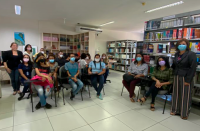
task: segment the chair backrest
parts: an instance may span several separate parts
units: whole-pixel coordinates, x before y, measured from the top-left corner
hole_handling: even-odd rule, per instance
[[[37,93],[36,88],[35,90],[35,86],[32,82],[31,85],[32,92]],[[31,76],[31,78],[35,76],[36,74],[36,73],[35,69],[32,69]]]
[[[59,72],[59,77],[63,78],[67,78],[68,77],[67,70],[66,71],[65,66],[61,66],[63,67],[60,67]]]

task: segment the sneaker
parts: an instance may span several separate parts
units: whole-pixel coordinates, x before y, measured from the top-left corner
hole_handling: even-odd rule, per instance
[[[46,103],[45,107],[48,109],[52,108],[52,106],[50,104]]]
[[[100,100],[103,100],[103,97],[101,93],[100,94],[98,97]]]
[[[37,110],[41,108],[41,103],[40,102],[36,105],[35,109],[36,107],[36,111]]]
[[[19,101],[22,100],[23,96],[24,98],[25,93],[21,93],[19,94],[20,96],[18,99]]]

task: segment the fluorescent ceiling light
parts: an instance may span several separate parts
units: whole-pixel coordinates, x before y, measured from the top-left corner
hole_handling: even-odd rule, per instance
[[[171,7],[179,5],[185,3],[182,1],[174,3],[167,5],[163,6],[153,9],[147,11],[144,13],[148,13],[162,9]]]
[[[114,21],[113,21],[106,23],[99,26],[103,26],[114,23]]]
[[[21,15],[21,6],[17,5],[15,5],[15,14],[17,15]]]

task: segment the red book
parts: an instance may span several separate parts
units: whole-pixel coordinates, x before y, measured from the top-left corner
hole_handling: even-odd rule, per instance
[[[188,39],[188,34],[189,28],[184,28],[183,38]]]
[[[193,39],[194,29],[195,28],[191,28],[190,33],[190,37],[188,38]]]
[[[174,29],[173,32],[173,40],[176,40],[177,36],[177,29]]]
[[[182,39],[183,33],[183,28],[179,28],[178,37],[178,39]]]
[[[197,51],[200,51],[200,43],[198,43]]]

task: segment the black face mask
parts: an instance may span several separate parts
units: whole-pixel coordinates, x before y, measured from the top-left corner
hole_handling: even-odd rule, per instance
[[[42,63],[43,63],[47,60],[44,59],[41,59],[37,62]]]

